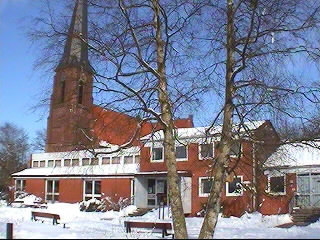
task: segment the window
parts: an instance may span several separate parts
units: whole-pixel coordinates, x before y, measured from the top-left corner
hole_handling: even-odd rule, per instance
[[[120,157],[112,157],[112,164],[120,164]]]
[[[230,156],[234,157],[238,157],[240,156],[241,158],[242,146],[240,142],[234,142],[231,147],[231,149]]]
[[[22,193],[21,192],[25,191],[26,184],[26,180],[18,179],[16,180],[15,181],[15,191],[14,195],[16,196],[14,196],[15,198],[20,197],[18,196]]]
[[[79,166],[79,159],[72,159],[72,166]]]
[[[16,179],[15,186],[15,190],[18,191],[24,191],[25,189],[26,184],[26,180],[24,180],[18,179],[17,181]]]
[[[152,161],[163,161],[163,148],[161,147],[153,147],[152,150]]]
[[[140,163],[140,155],[136,155],[135,158],[135,163]]]
[[[103,165],[110,164],[110,157],[102,157],[102,163]]]
[[[61,160],[55,160],[55,166],[57,167],[61,167]]]
[[[242,196],[243,194],[243,189],[241,183],[242,185],[243,176],[236,176],[232,182],[227,182],[226,185],[226,196]]]
[[[64,162],[64,166],[71,166],[71,159],[65,159]]]
[[[83,94],[84,86],[83,81],[81,81],[79,82],[78,91],[78,103],[81,104],[83,103]]]
[[[54,167],[54,160],[48,160],[48,167]]]
[[[59,199],[59,181],[57,180],[47,180],[46,183],[46,201],[58,201]]]
[[[214,154],[213,149],[213,143],[209,143],[211,144],[200,144],[200,157],[198,158],[203,159],[213,158]]]
[[[92,158],[91,161],[91,165],[99,165],[99,159],[97,158]]]
[[[125,156],[124,159],[124,164],[133,164],[134,163],[133,158],[133,156]]]
[[[60,103],[63,103],[64,102],[65,94],[65,88],[66,84],[64,80],[63,80],[59,83],[61,84],[60,89]]]
[[[90,164],[90,159],[88,158],[83,158],[82,161],[82,166],[86,166]]]
[[[40,166],[41,168],[45,167],[45,161],[43,160],[44,161],[40,161]]]
[[[39,167],[39,161],[33,161],[33,167]]]
[[[213,178],[205,177],[200,177],[199,180],[199,196],[202,197],[208,197],[211,191],[212,184],[213,182]]]
[[[176,157],[177,161],[187,160],[187,147],[185,146],[176,146]]]
[[[101,181],[84,181],[84,200],[87,201],[94,198],[100,200],[101,198]]]
[[[279,195],[286,194],[285,183],[285,176],[268,176],[268,192],[272,194],[275,194]]]

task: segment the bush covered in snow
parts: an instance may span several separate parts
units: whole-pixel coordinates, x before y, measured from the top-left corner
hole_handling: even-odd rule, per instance
[[[93,212],[104,212],[112,210],[117,211],[119,211],[124,208],[130,205],[130,200],[127,198],[119,198],[119,200],[117,201],[113,201],[112,198],[107,196],[108,197],[105,197],[100,200],[95,199],[91,199],[87,201],[84,201],[80,203],[80,211]]]

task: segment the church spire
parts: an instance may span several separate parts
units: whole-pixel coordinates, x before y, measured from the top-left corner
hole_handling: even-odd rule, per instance
[[[90,72],[94,71],[93,70],[89,62],[88,57],[88,49],[87,45],[83,40],[87,41],[88,37],[88,5],[87,0],[76,0],[76,2],[66,42],[63,55],[56,69],[67,66],[74,66],[83,68]]]

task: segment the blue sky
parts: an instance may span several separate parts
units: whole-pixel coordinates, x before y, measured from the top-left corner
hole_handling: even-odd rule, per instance
[[[35,111],[32,109],[40,101],[48,87],[52,81],[52,74],[46,74],[34,70],[33,65],[39,53],[27,38],[26,31],[28,27],[28,21],[39,14],[45,0],[0,0],[0,125],[7,121],[25,129],[31,138],[35,137],[35,132],[46,127],[48,112],[42,108]],[[299,59],[293,65],[296,73],[307,81],[314,79],[319,79],[319,74],[314,65],[307,62],[303,62]],[[208,124],[208,119],[212,119],[214,114],[206,108],[195,112],[195,120],[196,125],[201,125]],[[65,0],[60,0],[59,3],[66,3]],[[187,116],[186,113],[182,118]]]
[[[36,104],[42,89],[44,85],[41,81],[41,76],[40,72],[34,71],[33,66],[36,56],[30,42],[27,38],[25,31],[25,24],[27,19],[38,14],[40,9],[39,6],[40,0],[0,0],[0,124],[7,122],[13,123],[20,127],[24,128],[28,133],[30,138],[34,137],[36,131],[46,127],[46,114],[41,110],[33,111],[32,107]]]

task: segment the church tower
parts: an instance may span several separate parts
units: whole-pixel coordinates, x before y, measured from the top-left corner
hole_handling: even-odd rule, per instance
[[[46,152],[67,151],[78,150],[87,147],[90,142],[90,119],[92,119],[91,113],[93,105],[92,91],[93,81],[93,70],[88,59],[88,48],[86,42],[88,38],[88,7],[87,0],[76,0],[71,22],[66,41],[63,55],[56,69],[56,74],[54,78],[53,90],[51,98],[50,111],[47,124],[47,137]]]

